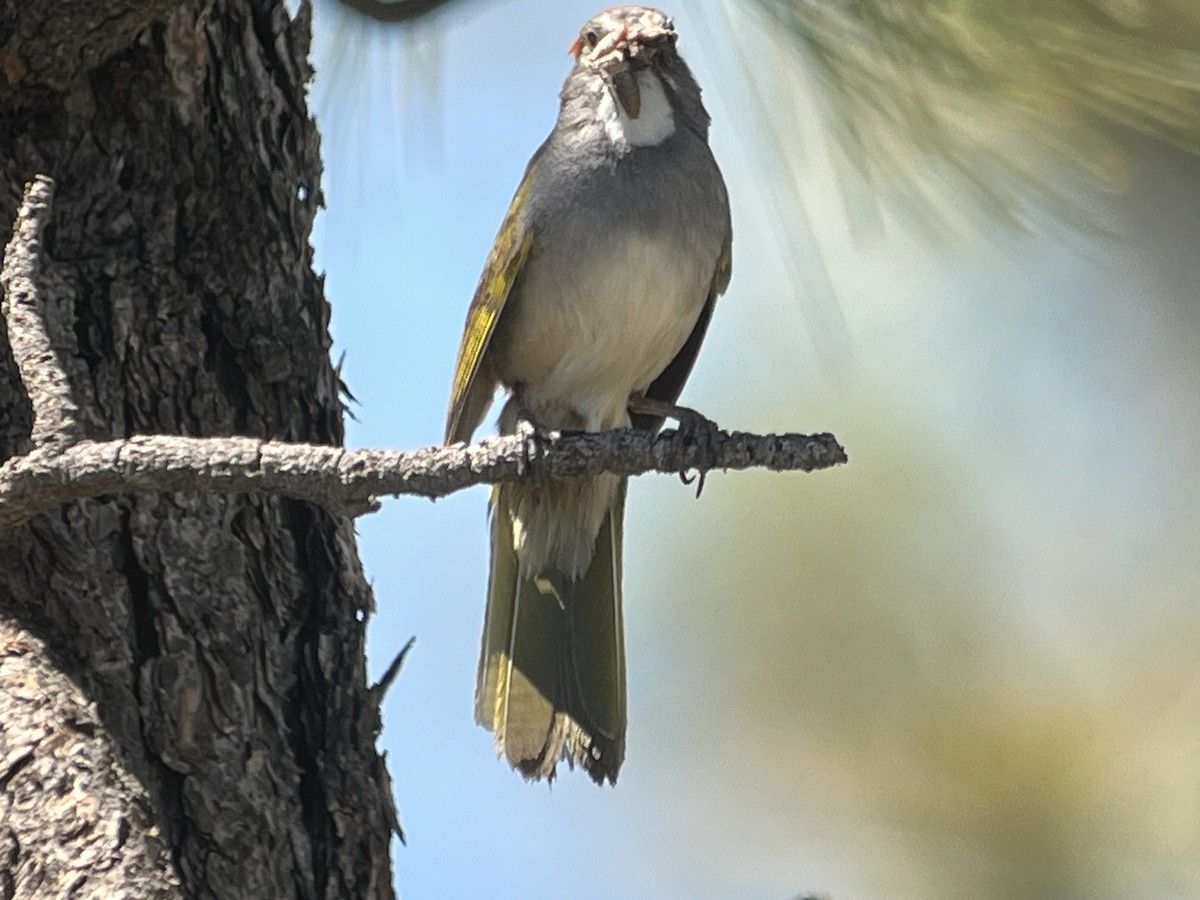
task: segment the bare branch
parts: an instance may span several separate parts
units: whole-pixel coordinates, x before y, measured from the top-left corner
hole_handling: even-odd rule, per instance
[[[518,436],[488,438],[478,444],[428,448],[409,452],[373,450],[350,451],[335,447],[265,441],[246,437],[202,438],[151,436],[106,442],[83,441],[64,450],[37,449],[0,467],[0,532],[73,500],[133,490],[178,492],[263,493],[311,501],[340,514],[355,515],[375,509],[374,496],[412,494],[434,499],[473,485],[521,479],[535,466],[540,477],[577,477],[609,472],[631,476],[648,472],[677,473],[697,464],[700,451],[711,468],[815,471],[846,462],[846,453],[832,435],[761,435],[719,432],[702,451],[668,431],[656,436],[631,428],[598,433],[552,434],[541,441],[540,452],[531,463],[528,440]]]
[[[56,355],[48,331],[38,284],[41,273],[41,234],[49,219],[54,189],[54,182],[47,176],[39,175],[28,184],[14,224],[13,235],[5,250],[0,280],[4,290],[3,314],[7,322],[10,348],[33,409],[32,441],[35,447],[65,447],[79,440],[78,409],[72,398],[66,373]]]
[[[383,698],[397,677],[409,653],[415,645],[417,638],[413,635],[400,650],[389,665],[377,683],[369,689],[371,697],[378,705],[382,704]]]
[[[362,15],[382,23],[397,24],[416,20],[456,1],[454,0],[338,0],[342,5]]]

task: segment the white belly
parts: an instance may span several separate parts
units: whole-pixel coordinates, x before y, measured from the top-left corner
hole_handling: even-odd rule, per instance
[[[604,241],[607,246],[573,261],[569,276],[553,267],[530,266],[500,357],[500,373],[506,384],[522,384],[522,404],[545,427],[599,430],[628,425],[627,401],[631,393],[645,390],[677,354],[691,332],[706,301],[712,272],[699,261],[701,254],[665,237],[631,233],[627,239]]]

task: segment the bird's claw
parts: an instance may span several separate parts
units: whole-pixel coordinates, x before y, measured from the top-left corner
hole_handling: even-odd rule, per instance
[[[680,407],[676,416],[679,426],[676,432],[677,438],[681,443],[681,448],[685,453],[689,445],[695,448],[695,458],[691,467],[695,472],[694,476],[688,474],[689,467],[685,464],[679,472],[680,480],[686,485],[696,484],[696,498],[699,498],[704,488],[707,472],[715,467],[716,458],[714,446],[719,427],[714,421],[693,410]]]
[[[704,487],[706,474],[716,465],[715,439],[720,429],[714,421],[690,408],[679,406],[671,402],[647,397],[641,394],[634,394],[629,397],[628,409],[631,414],[656,417],[660,423],[663,416],[675,419],[680,424],[674,433],[680,443],[681,455],[685,456],[689,444],[695,448],[695,458],[692,465],[696,472],[692,477],[688,475],[689,466],[684,463],[679,472],[680,479],[686,485],[697,484],[696,495],[698,499]]]
[[[522,410],[517,417],[515,432],[522,440],[522,458],[519,474],[523,477],[527,477],[535,488],[540,487],[543,479],[541,462],[546,453],[547,436],[531,415]]]

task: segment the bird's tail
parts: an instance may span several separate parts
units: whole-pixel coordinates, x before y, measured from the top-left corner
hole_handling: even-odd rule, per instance
[[[626,725],[626,687],[621,596],[621,541],[626,482],[622,479],[600,527],[591,561],[582,575],[573,579],[548,564],[535,575],[522,573],[514,540],[514,521],[504,491],[522,489],[514,485],[501,485],[493,495],[491,522],[491,563],[486,614],[476,694],[476,720],[494,733],[498,753],[528,779],[552,778],[559,759],[582,766],[597,783],[614,783],[624,757]]]

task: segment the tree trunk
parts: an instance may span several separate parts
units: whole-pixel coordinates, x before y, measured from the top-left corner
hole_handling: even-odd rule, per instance
[[[388,845],[394,820],[387,774],[376,750],[378,704],[365,682],[364,627],[373,599],[360,570],[351,522],[300,502],[252,496],[136,494],[75,503],[0,536],[0,898],[67,897],[392,897]],[[338,378],[329,361],[328,308],[312,264],[309,231],[320,200],[318,138],[306,105],[309,7],[292,20],[280,0],[82,0],[0,0],[0,226],[6,241],[23,185],[39,172],[55,178],[58,191],[44,239],[42,290],[52,337],[67,371],[87,437],[105,439],[135,434],[246,435],[330,444],[343,440]],[[0,328],[0,463],[27,447],[31,413]]]

